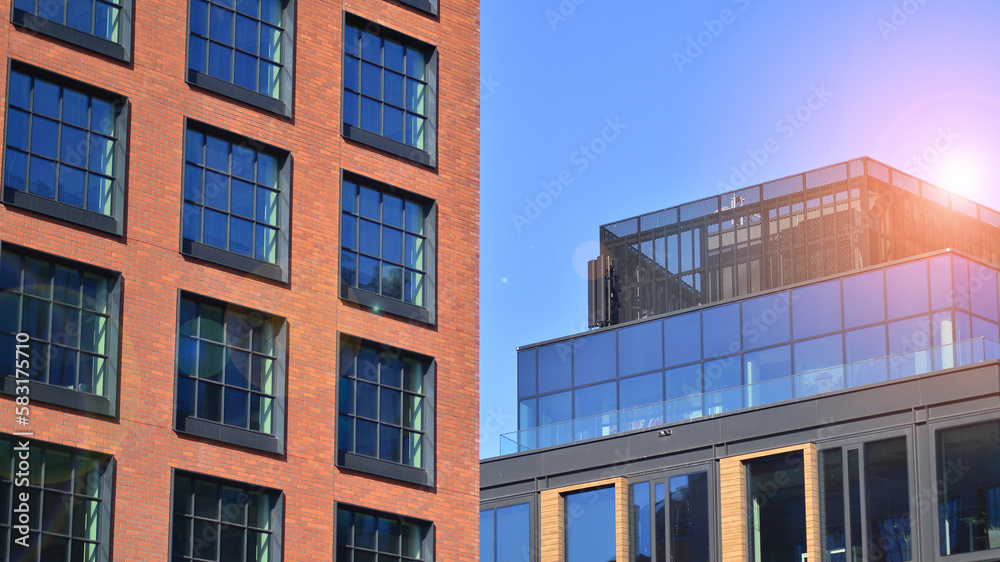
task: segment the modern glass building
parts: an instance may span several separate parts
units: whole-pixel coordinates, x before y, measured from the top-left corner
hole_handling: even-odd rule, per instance
[[[745,293],[715,293],[713,298],[569,337],[518,348],[518,431],[503,437],[501,456],[481,462],[481,559],[495,561],[609,561],[819,560],[830,561],[1000,560],[1000,281],[995,251],[1000,229],[983,219],[995,211],[976,206],[956,220],[956,198],[942,191],[947,208],[936,214],[921,209],[922,224],[936,224],[941,237],[925,236],[920,244],[890,236],[876,260],[858,259],[837,266],[841,250],[857,257],[855,246],[843,246],[803,274],[747,285]],[[701,239],[719,252],[741,240],[736,234]],[[831,168],[877,170],[878,163],[863,159]],[[890,189],[903,182],[901,173],[886,168]],[[810,218],[824,224],[823,195]],[[903,198],[903,217],[914,218],[916,207]],[[952,241],[975,231],[973,246]],[[932,193],[929,186],[916,183],[918,198]],[[819,171],[797,175],[806,186]],[[843,210],[831,194],[832,217]],[[794,249],[793,260],[808,247]],[[786,247],[771,247],[780,257]]]
[[[612,325],[733,298],[903,259],[949,247],[990,263],[1000,263],[999,213],[867,157],[837,164],[612,223],[600,227],[602,254],[593,264],[590,297],[590,327]]]

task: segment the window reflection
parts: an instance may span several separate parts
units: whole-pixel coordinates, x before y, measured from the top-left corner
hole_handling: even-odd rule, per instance
[[[616,378],[615,361],[616,331],[610,331],[589,336],[580,338],[573,341],[573,378],[575,387]]]
[[[792,309],[792,322],[795,339],[807,338],[842,330],[841,284],[839,280],[794,289],[791,293]]]
[[[749,535],[748,540],[749,558],[752,562],[793,561],[802,560],[806,549],[806,523],[803,460],[802,450],[747,462],[747,479]]]
[[[538,348],[538,370],[540,374],[537,385],[539,394],[565,389],[571,386],[572,347],[570,342],[562,342]]]
[[[924,259],[916,262],[909,263],[887,268],[885,272],[888,318],[891,320],[928,312],[928,286],[927,263]]]
[[[1000,548],[1000,458],[1000,422],[992,421],[984,423],[940,431],[937,435],[937,453],[936,458],[938,482],[946,484],[939,499],[940,555],[948,555]]]
[[[663,336],[660,322],[650,322],[618,330],[619,336],[618,363],[619,367],[619,376],[626,376],[663,368],[662,352]]]
[[[663,330],[664,338],[665,359],[667,367],[698,361],[702,358],[701,351],[702,344],[701,337],[701,313],[696,311],[667,318],[663,322],[664,326]]]
[[[709,308],[703,311],[702,337],[703,341],[703,353],[706,358],[717,357],[739,352],[741,348],[740,331],[740,312],[739,303]]]
[[[786,291],[757,298],[747,300],[742,303],[742,315],[743,349],[754,349],[786,342],[790,340],[790,310],[789,295]]]
[[[843,304],[845,328],[854,328],[877,322],[885,322],[885,309],[883,279],[882,271],[873,271],[843,279]]]
[[[616,562],[615,535],[615,487],[599,489],[565,495],[564,513],[566,545],[566,562]]]

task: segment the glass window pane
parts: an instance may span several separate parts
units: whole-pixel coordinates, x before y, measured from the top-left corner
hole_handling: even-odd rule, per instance
[[[567,341],[538,348],[538,393],[545,393],[567,388],[571,386],[572,347],[571,342]]]
[[[973,262],[969,262],[969,289],[971,300],[972,312],[995,322],[998,320],[997,304],[997,275],[995,269]]]
[[[790,316],[789,293],[783,292],[775,294],[748,300],[742,302],[743,342],[743,349],[754,349],[786,342],[790,340]]]
[[[650,504],[650,482],[642,482],[630,485],[631,504],[630,523],[630,542],[635,552],[635,562],[647,562],[652,560],[652,543],[651,534],[652,528],[650,520],[651,515]]]
[[[530,505],[526,503],[496,509],[496,561],[501,562],[523,560],[530,551],[530,535],[531,531],[530,520]]]
[[[618,330],[619,338],[618,354],[619,376],[627,376],[632,374],[662,369],[663,338],[661,322],[650,322]]]
[[[791,357],[790,346],[786,345],[743,354],[744,370],[744,380],[747,387],[747,406],[752,406],[790,399],[793,397],[791,374]]]
[[[702,327],[703,353],[705,358],[718,357],[738,352],[741,348],[740,331],[741,327],[740,320],[740,307],[738,302],[732,304],[708,308],[702,311]]]
[[[955,254],[952,258],[953,281],[954,295],[955,295],[954,302],[956,307],[966,311],[970,311],[969,278],[969,261]]]
[[[846,547],[846,528],[844,515],[846,504],[844,491],[843,466],[843,456],[840,448],[819,451],[820,463],[820,504],[822,508],[821,518],[823,527],[821,534],[823,552],[840,551]],[[829,558],[829,562],[847,562],[847,558],[831,554]]]
[[[602,333],[578,338],[572,341],[573,351],[573,386],[578,386],[615,378],[616,374],[615,365],[615,330]]]
[[[576,419],[613,412],[617,409],[617,390],[614,381],[600,384],[574,389],[574,415]]]
[[[869,548],[869,558],[874,561],[900,561],[911,560],[909,482],[906,437],[899,437],[882,441],[866,443],[864,449],[864,469],[868,535],[869,545],[879,545],[879,549]]]
[[[748,510],[749,527],[748,540],[748,559],[753,562],[769,562],[773,560],[800,560],[806,549],[806,519],[805,506],[804,465],[802,451],[747,462],[747,487],[750,504]]]
[[[885,322],[885,304],[882,271],[874,271],[852,276],[843,279],[844,316],[845,328],[853,328],[877,322]]]
[[[615,487],[569,494],[565,496],[564,512],[565,516],[566,562],[592,562],[596,560],[605,561],[616,559],[615,536]]]
[[[885,358],[888,354],[886,340],[886,329],[884,325],[877,325],[866,328],[845,332],[845,359],[847,363],[847,386],[851,387],[886,380],[887,375],[886,370],[887,363]]]
[[[539,446],[548,446],[568,442],[571,436],[571,424],[565,423],[572,419],[572,396],[570,391],[538,397],[538,426],[551,426],[539,431]]]
[[[1000,422],[993,421],[984,423],[938,431],[936,443],[936,462],[938,482],[947,483],[940,492],[939,503],[940,555],[950,555],[996,548],[1000,548],[1000,540],[995,536],[1000,528]]]
[[[536,392],[536,383],[537,379],[536,372],[536,350],[532,349],[518,352],[517,356],[518,382],[518,398],[534,395]]]
[[[806,396],[822,392],[827,392],[844,388],[844,359],[842,338],[840,334],[833,335],[795,343],[793,347],[795,378],[796,397]]]
[[[692,312],[667,318],[663,321],[664,327],[664,345],[666,366],[668,367],[700,360],[701,356],[701,317],[699,312]]]
[[[895,319],[922,313],[928,312],[929,302],[928,276],[927,263],[924,259],[916,262],[890,267],[885,270],[888,319]]]
[[[670,550],[673,560],[691,562],[709,562],[710,526],[709,516],[708,477],[706,471],[669,478],[670,509]]]
[[[931,258],[928,261],[930,277],[930,282],[931,304],[933,310],[952,307],[955,297],[952,292],[952,272],[951,267],[952,257],[949,255],[944,255]]]
[[[807,338],[834,332],[842,329],[842,314],[840,281],[832,281],[799,288],[791,291],[793,337],[797,339]]]
[[[619,380],[619,422],[621,430],[626,431],[656,425],[663,423],[663,380],[661,371]]]
[[[932,359],[932,353],[927,349],[931,347],[931,325],[929,316],[921,316],[913,318],[888,323],[888,339],[890,378],[905,377],[928,372],[933,370]]]

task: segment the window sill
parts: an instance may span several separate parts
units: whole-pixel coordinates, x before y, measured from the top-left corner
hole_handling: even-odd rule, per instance
[[[355,454],[345,451],[337,451],[337,466],[341,468],[371,474],[418,485],[428,487],[434,487],[435,483],[431,474],[426,470]]]
[[[401,3],[436,16],[438,15],[438,9],[437,2],[433,2],[429,0],[397,0]]]
[[[203,73],[188,69],[187,82],[192,85],[236,100],[287,118],[292,116],[292,107],[283,101],[270,97]]]
[[[342,136],[346,138],[388,153],[411,161],[432,168],[436,168],[436,158],[428,152],[393,140],[349,124],[342,123]]]
[[[112,401],[105,397],[54,386],[34,381],[29,382],[31,400],[108,417],[117,417],[116,405]],[[4,378],[2,392],[15,397],[17,384],[15,377],[7,374]]]
[[[284,455],[284,442],[273,435],[267,435],[244,429],[190,417],[178,415],[175,424],[175,430],[178,432],[253,449],[275,454]]]
[[[287,270],[275,264],[261,261],[200,243],[189,240],[183,238],[181,252],[185,255],[272,280],[284,283],[289,283],[289,276]]]
[[[99,214],[80,208],[69,205],[44,197],[11,188],[5,187],[3,193],[3,202],[7,205],[21,208],[26,210],[45,215],[114,235],[123,236],[123,227],[121,221],[113,217]]]
[[[436,325],[436,317],[430,309],[407,303],[360,289],[354,288],[342,283],[340,298],[373,309],[430,325]]]
[[[35,15],[25,11],[14,8],[12,12],[11,20],[13,24],[31,32],[42,34],[124,62],[130,62],[132,53],[121,44],[100,38],[90,34]]]

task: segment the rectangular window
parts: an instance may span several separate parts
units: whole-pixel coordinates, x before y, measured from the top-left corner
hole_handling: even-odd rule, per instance
[[[711,558],[711,503],[708,471],[680,473],[648,481],[636,482],[631,485],[631,530],[636,562],[651,562],[655,551],[657,561],[681,560],[695,562],[708,562]]]
[[[5,244],[0,251],[0,348],[14,350],[16,334],[27,333],[31,363],[26,370],[32,382],[31,399],[109,416],[116,415],[117,390],[118,329],[120,314],[120,277],[116,274]],[[4,393],[16,393],[17,380],[13,362],[4,365]]]
[[[288,282],[288,244],[290,157],[287,152],[207,126],[189,122],[186,130],[182,251],[187,254],[278,281]]]
[[[426,198],[345,172],[342,185],[341,246],[341,297],[384,311],[432,324],[436,321],[433,281],[435,271],[434,238],[436,216],[434,203]]]
[[[280,115],[290,117],[292,106],[292,61],[294,0],[242,0],[234,3],[226,0],[191,0],[188,57],[189,64],[188,81],[193,84]]]
[[[395,155],[432,167],[436,166],[434,129],[435,101],[436,50],[431,46],[352,15],[346,15],[344,31],[344,136],[370,145]]]
[[[519,562],[531,560],[531,504],[526,502],[519,504],[480,510],[480,562]]]
[[[612,561],[617,560],[616,534],[615,499],[616,487],[609,487],[566,494],[564,498],[565,536],[565,560],[569,562]]]
[[[3,202],[120,236],[123,228],[127,101],[121,96],[13,61],[10,72]]]
[[[909,460],[906,436],[900,436],[882,440],[827,449],[820,452],[819,463],[821,484],[820,493],[821,537],[824,560],[835,562],[854,560],[888,561],[908,561],[912,556]]]
[[[803,461],[803,451],[795,451],[785,454],[746,462],[746,484],[748,496],[748,511],[749,561],[762,562],[773,560],[802,560],[806,550],[806,512]]]
[[[261,312],[184,293],[180,301],[177,367],[177,430],[272,452],[282,452],[284,437],[284,373],[286,329],[284,320]]]
[[[335,560],[339,562],[362,561],[366,560],[384,562],[433,561],[433,528],[429,522],[407,518],[392,514],[343,506],[337,508],[336,551]]]
[[[131,60],[132,0],[69,0],[58,2],[43,0],[15,0],[12,15],[13,23],[33,32],[39,33],[127,62]]]
[[[172,561],[212,561],[281,562],[281,514],[284,505],[281,491],[178,471],[174,474],[172,525]]]
[[[433,426],[432,407],[434,364],[431,358],[357,338],[345,337],[341,340],[338,395],[338,463],[342,466],[426,485],[432,485],[433,452],[428,434]]]
[[[936,448],[937,481],[942,488],[938,501],[939,509],[940,552],[942,556],[1000,548],[1000,422],[992,421],[943,430],[937,433]]]
[[[114,461],[111,457],[32,441],[27,451],[30,474],[24,487],[16,476],[17,465],[24,451],[19,450],[19,439],[8,436],[0,436],[0,523],[0,560],[40,562],[60,560],[80,560],[90,562],[107,562],[110,558],[110,535],[112,506]],[[29,548],[24,548],[12,540],[22,534],[14,528],[18,523],[19,496],[23,493],[30,495],[27,504],[31,521],[28,537]]]

